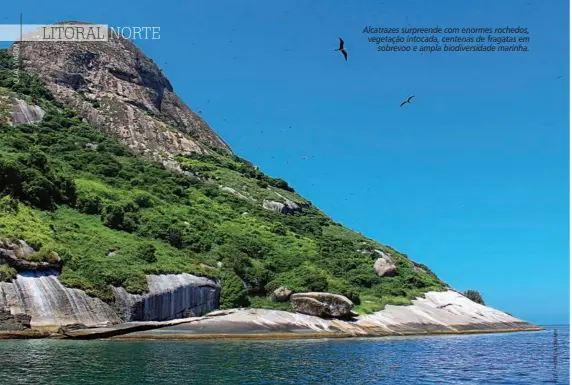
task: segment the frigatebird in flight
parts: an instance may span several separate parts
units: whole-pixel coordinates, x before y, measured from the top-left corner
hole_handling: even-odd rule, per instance
[[[407,100],[401,103],[400,106],[401,107],[405,104],[410,103],[411,99],[415,96],[410,96]]]
[[[340,44],[340,45],[338,49],[334,50],[335,51],[341,51],[344,56],[344,57],[347,62],[347,56],[348,56],[346,51],[344,47],[344,42],[342,38],[341,37],[339,38]]]

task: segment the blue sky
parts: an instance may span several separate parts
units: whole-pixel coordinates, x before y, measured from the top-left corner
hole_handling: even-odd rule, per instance
[[[205,119],[239,155],[254,162],[270,175],[284,178],[301,193],[337,221],[383,243],[392,246],[430,267],[444,280],[459,290],[472,288],[480,290],[488,304],[535,323],[568,323],[569,311],[569,2],[528,0],[461,2],[454,0],[396,0],[351,2],[334,0],[242,1],[147,1],[127,2],[100,0],[96,2],[23,0],[2,5],[1,23],[16,23],[22,11],[25,23],[39,24],[65,20],[78,20],[118,26],[161,26],[161,40],[136,42],[165,71],[179,95],[195,111],[202,110]],[[378,53],[362,31],[367,25],[385,27],[529,27],[531,52],[495,53]],[[345,39],[350,59],[345,63],[337,48],[338,35]],[[399,109],[399,103],[410,95],[416,95],[411,104]]]

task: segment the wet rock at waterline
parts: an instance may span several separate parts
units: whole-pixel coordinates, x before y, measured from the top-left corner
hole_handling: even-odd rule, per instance
[[[130,294],[123,288],[112,288],[115,294],[117,307],[121,310],[125,321],[163,321],[183,317],[186,312],[199,316],[218,308],[220,289],[220,284],[212,279],[185,274],[152,275],[146,276],[149,288],[149,293],[142,295]]]
[[[344,296],[329,293],[313,292],[308,293],[300,293],[292,294],[290,298],[294,312],[326,318],[352,318],[355,314],[351,311],[354,306],[353,302]]]
[[[11,314],[9,310],[4,309],[0,308],[0,331],[20,331],[29,329],[30,327],[31,316],[23,313]]]

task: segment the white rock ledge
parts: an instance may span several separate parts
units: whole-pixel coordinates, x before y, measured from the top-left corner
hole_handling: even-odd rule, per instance
[[[384,310],[368,315],[358,317],[356,321],[329,320],[313,316],[276,310],[256,309],[236,309],[212,312],[202,317],[181,322],[177,325],[158,328],[141,332],[127,333],[117,338],[126,339],[170,338],[179,339],[254,338],[258,339],[332,337],[400,335],[429,334],[452,334],[543,330],[537,326],[518,319],[498,310],[475,303],[455,291],[429,292],[424,297],[414,300],[411,306],[396,306],[388,305]]]

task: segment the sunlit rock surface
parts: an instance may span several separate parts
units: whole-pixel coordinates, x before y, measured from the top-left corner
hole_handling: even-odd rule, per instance
[[[12,106],[12,125],[31,124],[38,123],[42,121],[45,113],[39,106],[29,104],[24,101],[19,99],[14,99]]]
[[[243,335],[290,334],[341,334],[355,336],[371,336],[417,334],[535,330],[541,330],[537,326],[515,318],[501,311],[475,303],[455,291],[425,293],[425,297],[413,301],[413,305],[405,306],[388,306],[382,311],[368,315],[357,317],[356,321],[329,320],[314,316],[275,310],[255,309],[236,309],[211,313],[199,320],[178,325],[129,335],[133,338],[146,338],[152,335],[171,335],[182,338],[199,334],[216,335],[238,334]]]
[[[61,101],[100,130],[115,137],[133,150],[153,158],[164,152],[168,154],[195,152],[208,152],[206,145],[230,151],[229,147],[209,126],[202,118],[191,110],[176,94],[170,82],[159,67],[129,40],[111,35],[108,42],[29,42],[19,45],[19,53],[25,69],[41,78],[57,99]]]
[[[57,277],[57,273],[53,271],[41,272],[21,272],[12,283],[0,283],[0,309],[8,309],[12,315],[24,313],[31,316],[31,327],[40,329],[72,324],[82,324],[89,327],[100,326],[119,323],[120,319],[109,305],[97,298],[90,297],[82,290],[67,288],[60,283]]]
[[[116,304],[123,314],[125,321],[162,321],[177,318],[181,318],[190,311],[193,315],[198,316],[214,310],[218,307],[220,288],[219,283],[207,278],[186,274],[169,274],[165,275],[147,275],[149,293],[142,295],[129,294],[124,288],[113,288],[116,298]]]

